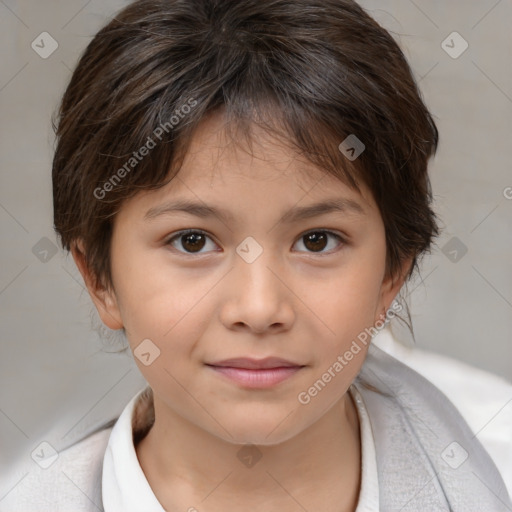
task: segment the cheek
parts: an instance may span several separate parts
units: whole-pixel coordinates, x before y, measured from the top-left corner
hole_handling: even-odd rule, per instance
[[[122,316],[126,326],[128,340],[136,363],[142,375],[155,391],[164,394],[171,403],[191,405],[184,394],[184,389],[193,390],[193,378],[200,362],[196,349],[202,337],[210,316],[206,310],[208,302],[205,298],[205,290],[200,281],[190,282],[176,275],[149,272],[145,274],[133,273],[129,274],[130,284],[124,297]]]
[[[211,272],[200,277],[193,271],[173,268],[161,261],[156,261],[152,264],[146,263],[143,273],[132,266],[130,271],[124,277],[122,316],[125,323],[128,339],[137,364],[141,372],[149,383],[156,386],[174,387],[173,377],[184,385],[190,386],[191,371],[201,364],[201,341],[210,324],[216,303],[216,286],[220,276]],[[137,358],[139,346],[144,339],[150,339],[159,354],[154,364],[146,366]]]
[[[128,330],[142,336],[164,338],[172,334],[178,324],[196,314],[196,307],[208,290],[209,279],[198,279],[192,270],[173,267],[166,255],[164,249],[142,251],[133,251],[128,255],[119,255],[116,264],[116,287],[119,292],[119,304],[123,320]]]
[[[316,289],[315,296],[309,299],[318,315],[328,328],[326,339],[333,339],[332,348],[339,349],[341,344],[345,344],[354,338],[366,328],[372,326],[375,318],[375,313],[379,300],[383,269],[379,262],[360,259],[359,261],[355,261],[340,272],[338,276],[323,284]]]
[[[304,382],[297,399],[305,408],[302,412],[305,416],[319,414],[343,395],[359,372],[365,360],[371,339],[375,310],[378,300],[380,285],[378,272],[368,271],[368,267],[362,263],[354,266],[351,270],[326,286],[318,288],[318,306],[315,310],[324,325],[321,331],[325,333],[317,343],[315,367],[309,378]],[[315,300],[313,295],[309,300]]]

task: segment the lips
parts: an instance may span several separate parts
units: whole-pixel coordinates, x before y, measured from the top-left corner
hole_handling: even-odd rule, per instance
[[[221,361],[206,365],[223,378],[244,388],[249,389],[263,389],[272,387],[288,379],[301,370],[305,366],[284,359],[273,357],[269,357],[264,359],[240,358],[236,358]]]
[[[269,357],[264,359],[240,358],[236,358],[208,364],[208,366],[237,368],[242,369],[255,370],[279,368],[301,367],[302,365],[283,359],[274,357]]]

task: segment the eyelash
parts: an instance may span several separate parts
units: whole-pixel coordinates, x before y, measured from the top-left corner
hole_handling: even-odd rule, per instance
[[[213,241],[212,237],[207,233],[199,229],[189,229],[187,230],[179,231],[166,240],[165,245],[171,247],[174,240],[180,240],[181,237],[188,234],[198,234],[203,235]],[[300,235],[297,240],[298,241],[310,234],[315,233],[321,233],[330,235],[338,240],[342,246],[346,245],[346,239],[338,233],[324,229],[312,229]],[[321,256],[325,255],[329,255],[341,249],[339,246],[337,249],[326,252],[314,252],[306,251],[308,254]],[[197,252],[197,253],[182,251],[173,248],[173,250],[181,254],[193,256],[199,256],[206,253]],[[304,252],[303,250],[298,252]]]

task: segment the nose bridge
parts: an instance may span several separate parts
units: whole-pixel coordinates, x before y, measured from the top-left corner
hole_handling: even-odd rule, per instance
[[[275,275],[276,271],[275,268],[280,267],[277,263],[277,258],[272,255],[272,248],[260,245],[253,237],[249,237],[237,247],[237,257],[235,267],[236,277],[239,282],[243,296],[252,295],[252,300],[257,302],[263,300],[268,303],[277,299],[281,292],[280,288],[282,285]]]
[[[279,258],[274,257],[270,248],[266,249],[252,238],[241,243],[238,247],[233,270],[230,274],[234,282],[230,288],[230,296],[227,301],[228,306],[225,311],[224,321],[233,324],[244,324],[256,331],[261,332],[275,324],[288,325],[293,317],[293,313],[290,292],[283,282],[285,276],[279,277],[283,267],[278,262]]]

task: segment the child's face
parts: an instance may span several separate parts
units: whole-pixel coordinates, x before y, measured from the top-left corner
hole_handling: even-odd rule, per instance
[[[367,346],[358,341],[361,350],[335,372],[333,365],[347,352],[358,335],[376,322],[384,309],[389,307],[402,283],[385,280],[385,230],[379,211],[365,188],[365,197],[294,156],[291,152],[257,131],[253,156],[225,143],[219,118],[212,117],[201,125],[178,176],[165,188],[141,193],[125,203],[115,219],[111,251],[112,273],[115,295],[95,299],[103,321],[111,328],[125,327],[132,351],[147,339],[142,360],[134,358],[164,410],[157,411],[157,418],[178,415],[197,427],[233,443],[274,444],[293,437],[317,421],[344,394],[364,362]],[[283,359],[301,368],[274,371],[269,381],[262,382],[272,372],[257,370],[218,370],[208,365],[234,358],[262,359],[270,357]],[[287,212],[329,200],[349,200],[358,203],[362,210],[335,211],[296,220],[279,220]],[[165,210],[171,202],[186,201],[228,212],[228,219]],[[331,368],[331,379],[315,394],[307,391]],[[185,229],[201,230],[207,234],[190,238],[174,235]],[[326,230],[345,236],[347,242],[341,242]],[[317,232],[316,239],[303,236],[310,231]],[[308,165],[307,174],[299,169]],[[243,379],[255,379],[252,385]]]

